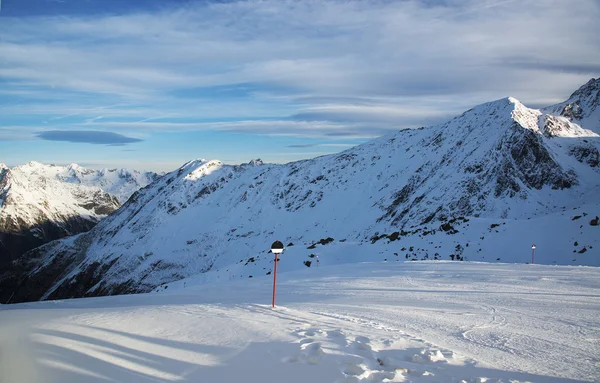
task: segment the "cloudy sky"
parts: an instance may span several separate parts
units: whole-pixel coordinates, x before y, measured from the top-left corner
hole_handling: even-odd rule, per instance
[[[425,126],[444,121],[477,104],[511,95],[536,108],[562,101],[592,77],[600,77],[600,0],[336,0],[259,0],[239,1],[209,0],[2,0],[0,15],[0,162],[13,166],[33,160],[47,163],[66,164],[74,162],[93,168],[124,167],[162,171],[171,170],[194,158],[218,159],[228,163],[241,163],[259,157],[268,162],[284,162],[336,152],[395,130]]]

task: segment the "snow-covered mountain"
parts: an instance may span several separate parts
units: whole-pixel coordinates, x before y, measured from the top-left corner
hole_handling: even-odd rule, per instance
[[[571,95],[567,101],[543,109],[542,112],[558,116],[563,117],[582,126],[585,126],[596,133],[600,134],[600,78],[596,79],[592,79],[587,83]]]
[[[206,281],[228,278],[246,278],[271,272],[272,258],[267,253],[271,242],[277,238],[289,246],[283,260],[299,267],[314,266],[319,256],[323,265],[364,260],[451,259],[522,262],[529,261],[532,241],[538,244],[538,263],[600,265],[598,228],[600,175],[599,158],[600,136],[575,121],[556,114],[528,108],[512,97],[477,106],[444,124],[415,130],[403,130],[337,154],[283,165],[268,165],[258,161],[231,167],[216,161],[195,160],[134,194],[121,209],[87,233],[50,244],[31,251],[0,278],[0,301],[15,291],[16,301],[149,291],[166,283],[194,276]]]
[[[133,193],[139,189],[144,187],[158,179],[160,175],[153,172],[143,172],[122,168],[95,170],[82,167],[76,164],[71,164],[67,166],[45,165],[35,162],[31,162],[25,165],[15,168],[28,175],[61,181],[68,183],[100,188],[105,192],[117,197],[121,204],[125,202]]]
[[[143,173],[121,169],[96,171],[83,168],[75,164],[64,167],[31,162],[24,165],[15,167],[11,169],[0,163],[0,263],[14,259],[26,251],[55,239],[76,234],[91,229],[98,221],[114,211],[135,191],[159,177],[153,173]]]

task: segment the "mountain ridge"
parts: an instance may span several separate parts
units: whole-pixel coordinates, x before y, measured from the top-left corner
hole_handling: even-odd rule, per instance
[[[22,169],[32,174],[37,174],[64,182],[94,187],[98,187],[107,192],[117,197],[122,205],[134,191],[151,183],[159,177],[159,174],[152,172],[144,172],[122,168],[96,170],[86,168],[74,163],[64,166],[52,164],[48,165],[35,161],[31,161],[23,165],[16,166],[15,169]]]
[[[595,79],[593,78],[573,93],[566,101],[542,109],[543,112],[552,115],[565,118],[570,121],[585,126],[596,134],[600,134],[600,78]]]
[[[106,177],[100,172],[84,168],[74,164],[67,166],[45,165],[34,161],[12,168],[0,164],[0,263],[7,262],[18,257],[26,251],[41,245],[52,240],[90,230],[98,221],[114,211],[121,205],[120,199],[126,199],[132,192],[157,178],[151,173],[141,173],[133,171],[122,171],[123,177]]]
[[[310,252],[320,244],[334,242],[331,247],[352,255],[365,245],[381,246],[396,255],[404,250],[407,259],[450,258],[480,260],[486,256],[468,243],[484,248],[486,233],[507,232],[529,219],[538,219],[587,206],[596,209],[597,191],[600,186],[600,168],[597,161],[600,137],[591,130],[562,116],[528,108],[511,96],[477,106],[445,123],[426,128],[399,131],[339,153],[282,165],[264,164],[259,159],[243,165],[225,165],[219,161],[193,160],[144,189],[137,191],[119,210],[102,221],[89,232],[33,250],[19,263],[13,264],[13,282],[0,284],[0,290],[17,290],[16,300],[49,299],[151,291],[160,285],[184,278],[202,275],[208,279],[222,277],[234,270],[247,278],[262,266],[265,273],[271,261],[264,255],[270,237],[297,244],[290,252],[300,268],[311,264]],[[594,240],[587,240],[585,250],[574,257],[581,264],[594,264]],[[560,218],[560,230],[575,230],[576,219]],[[570,251],[552,260],[563,264],[572,258]],[[590,238],[593,228],[581,226],[581,235]],[[396,249],[397,239],[414,245]],[[560,239],[547,237],[542,240],[551,243]],[[506,229],[493,228],[508,224]],[[488,257],[496,253],[490,248]]]

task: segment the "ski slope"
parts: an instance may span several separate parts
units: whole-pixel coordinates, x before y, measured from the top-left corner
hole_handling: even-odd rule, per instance
[[[4,383],[23,382],[283,382],[291,383],[328,382],[600,382],[600,268],[584,267],[458,262],[383,262],[314,267],[299,271],[287,271],[285,252],[279,265],[277,307],[270,308],[272,283],[271,276],[194,286],[192,280],[180,281],[156,293],[0,306],[0,381]]]

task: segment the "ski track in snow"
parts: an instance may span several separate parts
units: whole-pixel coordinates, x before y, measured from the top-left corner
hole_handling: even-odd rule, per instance
[[[240,382],[323,382],[342,383],[373,382],[514,382],[592,382],[600,380],[599,338],[600,334],[600,270],[596,268],[510,265],[490,265],[473,263],[430,265],[410,263],[389,265],[376,263],[331,267],[281,274],[276,309],[269,306],[272,280],[268,277],[228,284],[192,287],[161,293],[0,306],[0,379],[1,383],[24,382]]]

